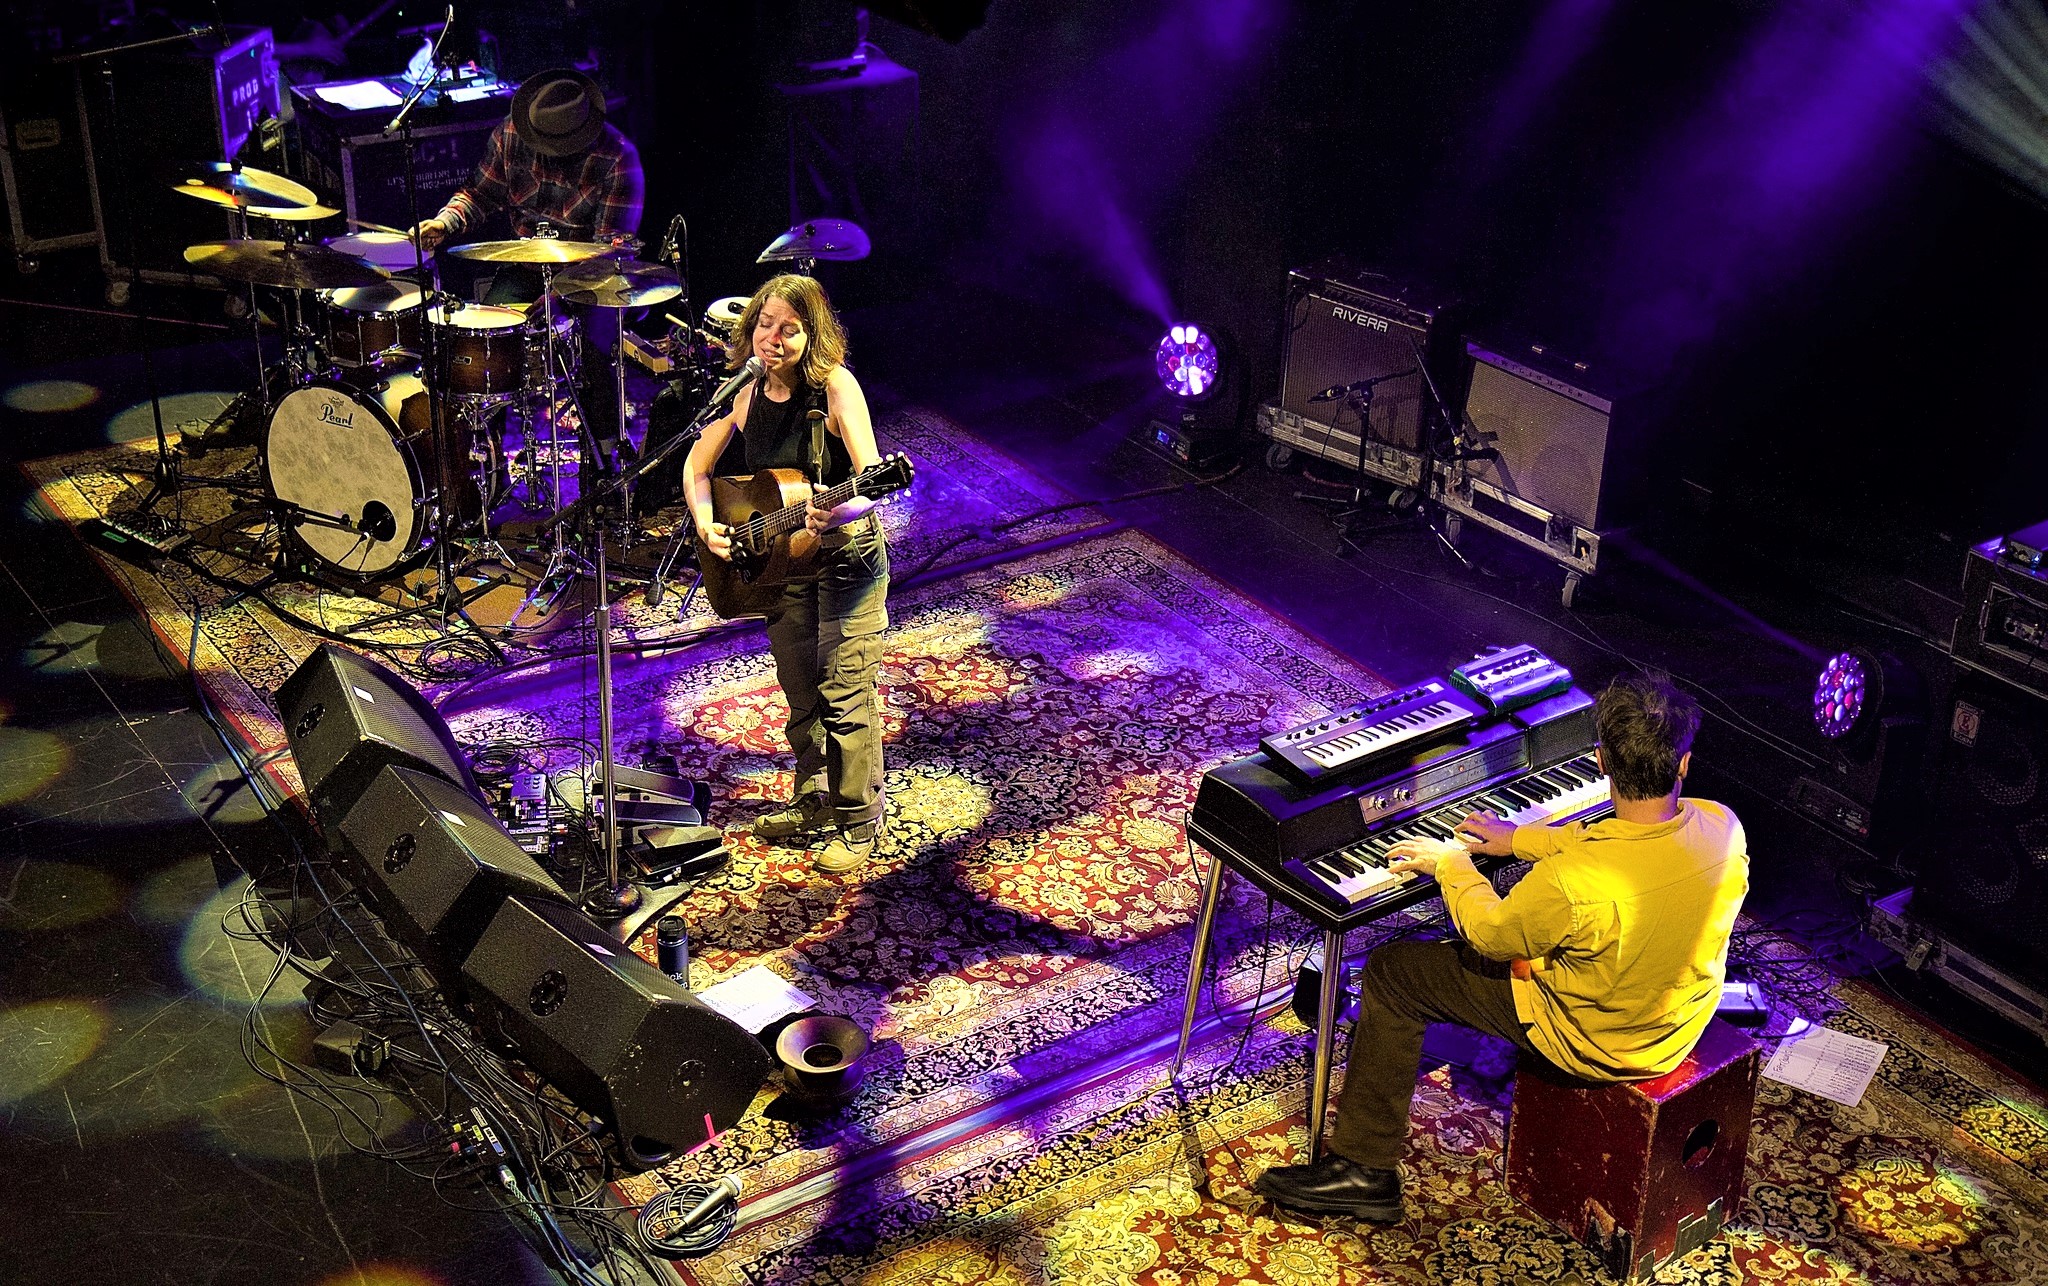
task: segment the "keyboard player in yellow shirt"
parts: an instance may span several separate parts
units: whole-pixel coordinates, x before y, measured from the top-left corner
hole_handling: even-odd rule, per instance
[[[1460,940],[1388,943],[1371,953],[1330,1146],[1317,1163],[1269,1168],[1253,1186],[1276,1203],[1297,1210],[1393,1223],[1403,1216],[1398,1162],[1404,1153],[1425,1028],[1432,1022],[1456,1023],[1498,1036],[1576,1077],[1599,1083],[1651,1078],[1672,1070],[1689,1053],[1718,1006],[1731,931],[1749,884],[1743,828],[1728,807],[1680,796],[1700,715],[1696,703],[1661,677],[1631,674],[1614,679],[1595,704],[1597,754],[1610,782],[1614,816],[1590,823],[1517,827],[1485,814],[1461,822],[1456,841],[1417,840],[1392,849],[1390,868],[1434,876]],[[1473,865],[1472,852],[1522,857],[1534,865],[1503,899]]]

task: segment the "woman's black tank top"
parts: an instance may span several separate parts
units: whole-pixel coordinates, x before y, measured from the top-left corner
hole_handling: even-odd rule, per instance
[[[795,468],[822,485],[833,486],[852,476],[851,458],[841,439],[823,429],[826,463],[824,478],[813,477],[812,446],[812,412],[821,423],[826,412],[826,391],[802,386],[798,393],[785,402],[773,402],[765,394],[766,377],[755,383],[746,422],[741,427],[748,473],[770,468]]]

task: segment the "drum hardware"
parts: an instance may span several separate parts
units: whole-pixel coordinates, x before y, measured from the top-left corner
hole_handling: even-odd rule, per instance
[[[211,28],[193,28],[174,35],[133,41],[60,55],[51,60],[53,66],[73,65],[81,76],[80,107],[84,111],[83,87],[84,63],[96,61],[108,105],[110,170],[123,176],[121,189],[124,229],[132,275],[127,283],[151,406],[156,452],[150,488],[135,511],[139,517],[154,517],[154,506],[165,497],[177,493],[181,485],[180,472],[163,424],[161,394],[144,292],[132,287],[141,281],[139,233],[136,218],[135,184],[129,174],[123,141],[127,133],[116,88],[115,65],[119,55],[153,47],[181,45],[210,34]]]
[[[433,307],[445,301],[434,292],[423,292],[419,305],[428,430],[431,437],[437,477],[439,530],[431,548],[435,569],[435,600],[363,625],[366,629],[426,610],[437,610],[444,628],[458,620],[482,640],[494,663],[503,664],[504,650],[470,615],[466,606],[502,580],[488,581],[474,591],[466,592],[459,586],[453,535],[456,522],[448,502],[458,492],[451,424],[446,402],[440,336]],[[430,72],[416,81],[383,133],[400,137],[409,226],[417,229],[421,220],[416,168],[417,144],[410,117],[430,86],[441,79],[445,60],[443,51],[453,20],[452,7],[429,54]],[[425,249],[413,240],[414,268],[421,281],[427,278]],[[477,521],[486,518],[487,498],[477,495]],[[454,309],[443,308],[442,319]]]

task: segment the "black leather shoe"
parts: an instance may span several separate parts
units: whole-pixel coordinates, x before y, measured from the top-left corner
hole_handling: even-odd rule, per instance
[[[1404,1217],[1399,1173],[1393,1170],[1365,1168],[1340,1155],[1330,1153],[1311,1165],[1276,1166],[1265,1171],[1253,1184],[1254,1189],[1282,1206],[1313,1213],[1345,1215],[1377,1223],[1395,1223]]]

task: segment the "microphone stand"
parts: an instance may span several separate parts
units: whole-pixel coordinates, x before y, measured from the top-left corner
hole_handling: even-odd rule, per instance
[[[136,512],[153,517],[155,504],[181,490],[181,473],[164,429],[155,347],[148,324],[150,320],[141,285],[141,267],[135,207],[135,185],[125,163],[123,123],[116,88],[113,59],[118,55],[194,41],[210,35],[224,41],[224,34],[218,26],[193,28],[175,35],[135,41],[107,48],[62,55],[52,61],[59,65],[97,61],[105,90],[111,130],[110,149],[114,171],[121,176],[121,202],[129,259],[129,300],[133,306],[138,343],[142,353],[145,381],[150,397],[157,454],[150,488]]]
[[[684,430],[657,450],[593,484],[592,488],[546,523],[544,532],[591,514],[594,552],[601,809],[603,814],[601,837],[606,866],[606,885],[587,896],[583,908],[596,920],[608,924],[619,941],[629,943],[654,919],[686,895],[688,889],[673,887],[651,889],[625,877],[620,866],[617,814],[611,615],[606,536],[607,521],[626,511],[628,487],[646,472],[669,458],[681,447],[695,442],[720,410],[724,400],[715,400]]]
[[[456,492],[455,460],[438,357],[439,341],[433,319],[433,308],[442,305],[445,317],[445,298],[427,278],[425,250],[419,239],[420,209],[416,173],[416,144],[410,117],[443,72],[443,48],[455,15],[452,3],[430,54],[427,72],[413,84],[393,119],[382,129],[383,137],[399,135],[404,163],[404,180],[421,297],[418,306],[431,434],[436,453],[437,496],[434,544],[435,585],[433,605],[445,629],[452,620],[461,620],[482,642],[496,664],[504,664],[506,654],[495,639],[477,623],[467,610],[467,603],[500,583],[487,579],[467,596],[459,589],[454,553],[451,501]],[[360,624],[360,629],[414,615],[418,609],[407,609]],[[482,505],[489,506],[489,486],[485,486]]]
[[[1448,479],[1438,478],[1437,463],[1449,465],[1470,459],[1497,457],[1498,453],[1490,448],[1467,450],[1457,440],[1457,428],[1451,427],[1451,450],[1447,453],[1438,451],[1438,439],[1425,418],[1423,439],[1425,476],[1420,497],[1420,515],[1425,527],[1440,545],[1469,573],[1475,567],[1431,516],[1431,508],[1441,508],[1439,487]],[[1409,342],[1429,393],[1432,406],[1440,422],[1448,426],[1452,414],[1411,335]]]

